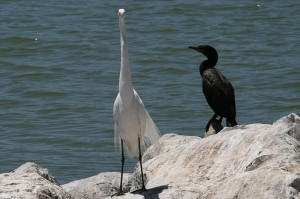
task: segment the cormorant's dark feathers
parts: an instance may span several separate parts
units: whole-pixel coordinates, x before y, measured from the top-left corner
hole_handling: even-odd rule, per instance
[[[208,59],[204,61],[200,64],[199,71],[201,76],[203,80],[202,85],[203,92],[208,103],[215,113],[216,114],[222,117],[225,117],[227,121],[227,126],[232,126],[237,125],[236,119],[236,111],[234,90],[231,84],[218,70],[214,68],[216,64],[218,59],[218,55],[216,50],[212,47],[208,45],[203,45],[196,47],[188,47],[199,52],[205,55]]]

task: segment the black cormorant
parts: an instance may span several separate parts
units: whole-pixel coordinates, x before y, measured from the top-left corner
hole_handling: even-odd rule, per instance
[[[202,85],[203,92],[208,103],[215,113],[207,125],[208,125],[209,125],[212,120],[216,120],[217,115],[221,116],[220,123],[223,117],[225,117],[227,126],[230,127],[237,125],[236,119],[236,110],[234,90],[233,87],[226,77],[221,74],[218,70],[214,68],[218,60],[218,55],[216,50],[212,46],[206,45],[201,45],[197,47],[190,46],[189,48],[193,49],[201,53],[207,57],[207,60],[203,61],[200,65],[199,70],[201,76],[203,80]],[[207,131],[208,126],[206,128]]]

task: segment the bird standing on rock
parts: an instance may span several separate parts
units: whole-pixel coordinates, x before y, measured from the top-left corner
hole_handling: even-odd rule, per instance
[[[144,191],[146,190],[144,182],[142,164],[141,147],[152,144],[156,142],[160,137],[160,132],[151,118],[138,94],[132,86],[131,77],[128,54],[128,48],[126,35],[125,20],[125,10],[120,8],[118,12],[119,18],[120,37],[121,49],[121,66],[119,80],[119,92],[114,103],[113,110],[115,125],[114,129],[115,133],[115,143],[121,143],[122,160],[120,188],[115,195],[120,195],[124,194],[122,190],[123,169],[125,160],[124,155],[123,143],[125,143],[129,156],[134,157],[139,157],[141,172],[142,186],[141,190]]]
[[[221,74],[218,70],[214,68],[218,60],[218,55],[216,50],[212,46],[206,45],[201,45],[196,47],[190,46],[189,48],[193,49],[203,54],[207,59],[200,64],[199,71],[202,78],[202,86],[203,92],[207,101],[209,105],[215,113],[213,117],[209,121],[206,127],[206,131],[208,129],[211,122],[212,121],[216,122],[217,121],[221,122],[223,117],[227,118],[226,119],[226,126],[231,127],[237,125],[236,118],[236,110],[234,90],[233,87],[226,77]],[[216,120],[217,116],[222,117],[218,120]]]

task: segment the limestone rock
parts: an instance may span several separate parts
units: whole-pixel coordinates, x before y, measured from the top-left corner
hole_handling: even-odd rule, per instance
[[[48,170],[29,162],[10,173],[0,174],[0,198],[43,198],[67,199],[71,198],[90,199],[106,198],[137,199],[179,199],[183,198],[188,199],[241,199],[248,198],[255,199],[268,198],[273,199],[280,198],[300,198],[300,117],[295,114],[291,114],[271,124],[259,124],[239,125],[232,128],[225,128],[217,134],[204,138],[171,134],[164,135],[158,143],[148,148],[143,157],[143,164],[145,184],[148,191],[142,192],[137,190],[141,188],[139,163],[137,164],[133,174],[124,174],[123,186],[124,190],[129,192],[124,195],[111,197],[119,187],[120,172],[101,173],[92,177],[72,182],[60,187],[54,177],[48,174]]]
[[[140,179],[140,171],[139,164],[137,164],[135,171],[126,183],[131,192],[121,196],[112,198],[154,199],[201,198],[231,199],[248,198],[255,199],[268,198],[272,199],[279,198],[300,198],[300,192],[300,118],[293,113],[288,116],[280,119],[272,125],[268,124],[257,124],[241,125],[230,128],[225,128],[217,134],[204,138],[193,136],[185,136],[173,134],[167,134],[162,137],[157,145],[152,146],[148,148],[143,157],[144,178],[146,183],[147,192],[135,191],[141,188]],[[77,195],[81,192],[88,194],[90,187],[98,183],[105,187],[105,194],[93,195],[89,195],[89,198],[111,198],[107,190],[111,187],[118,187],[119,177],[119,172],[116,176],[108,179],[102,176],[94,182],[85,186],[84,190],[78,189]],[[73,187],[79,187],[87,182],[82,181]],[[116,179],[118,183],[110,183]],[[82,199],[85,196],[80,195]]]
[[[45,199],[72,199],[71,195],[64,191],[58,184],[55,178],[49,174],[48,170],[39,166],[34,163],[26,163],[15,170],[9,173],[0,174],[0,198],[3,199],[26,199],[34,198]]]
[[[271,125],[267,124],[257,124],[241,125],[231,128],[225,128],[217,134],[204,138],[189,136],[181,136],[173,134],[164,135],[160,140],[160,154],[157,153],[155,147],[150,147],[144,155],[148,159],[143,165],[146,178],[146,187],[151,191],[147,192],[139,193],[146,198],[199,198],[203,199],[210,198],[230,199],[235,198],[271,198],[300,198],[300,118],[294,114],[290,114]],[[137,182],[133,182],[133,186],[131,190],[139,189],[140,170],[138,165],[133,175]]]
[[[106,173],[101,173],[95,176],[79,180],[63,185],[62,186],[63,189],[69,193],[76,199],[98,199],[102,198],[109,197],[115,193],[116,193],[119,188],[120,184],[120,173],[118,172],[104,172]],[[131,175],[127,173],[123,173],[123,182],[122,184],[124,193],[129,191],[131,186],[130,181],[129,179]]]

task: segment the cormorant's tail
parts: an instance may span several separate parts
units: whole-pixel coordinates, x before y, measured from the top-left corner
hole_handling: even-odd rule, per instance
[[[226,121],[227,127],[235,127],[233,126],[238,125],[235,119],[229,121],[228,118]]]

